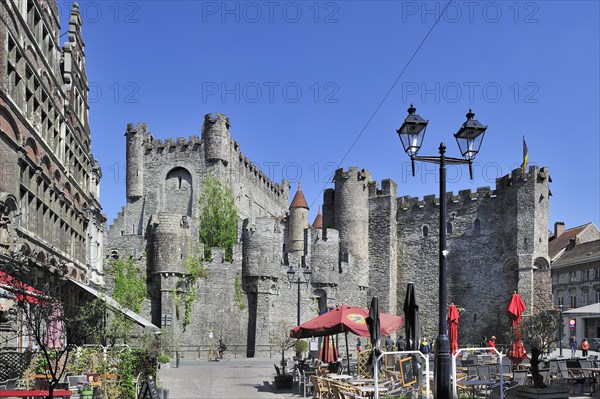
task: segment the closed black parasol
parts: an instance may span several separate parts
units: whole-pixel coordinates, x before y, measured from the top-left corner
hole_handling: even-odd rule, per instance
[[[419,307],[416,303],[416,297],[413,283],[409,282],[407,285],[406,295],[403,309],[405,316],[405,332],[407,343],[407,348],[410,350],[418,350],[420,341]]]

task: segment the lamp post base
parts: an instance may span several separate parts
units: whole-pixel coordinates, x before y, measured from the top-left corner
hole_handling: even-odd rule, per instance
[[[438,335],[435,344],[435,366],[434,370],[435,380],[435,386],[434,397],[437,399],[451,399],[451,386],[450,382],[451,366],[451,359],[449,349],[449,340],[447,335]]]

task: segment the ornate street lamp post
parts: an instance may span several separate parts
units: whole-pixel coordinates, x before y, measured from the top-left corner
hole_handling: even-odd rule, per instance
[[[301,297],[300,284],[309,284],[311,280],[312,275],[312,271],[309,267],[296,269],[291,265],[287,272],[287,276],[290,284],[297,284],[297,325],[300,325],[300,311]]]
[[[416,109],[411,105],[408,111],[408,115],[402,125],[397,131],[405,151],[411,157],[413,177],[415,175],[414,162],[418,161],[439,164],[440,184],[439,249],[439,334],[436,339],[435,364],[434,372],[435,380],[435,388],[434,397],[440,399],[449,399],[451,395],[451,364],[447,324],[447,269],[446,258],[448,254],[446,247],[446,164],[468,164],[471,178],[472,180],[472,163],[479,150],[487,127],[473,119],[474,115],[471,110],[466,114],[467,119],[454,136],[464,159],[445,157],[446,147],[442,141],[439,147],[439,156],[417,156],[427,127],[428,121],[415,114]]]

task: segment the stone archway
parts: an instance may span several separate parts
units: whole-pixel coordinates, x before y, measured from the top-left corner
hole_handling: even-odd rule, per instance
[[[189,171],[182,167],[177,167],[172,169],[167,173],[164,184],[164,196],[163,207],[164,211],[175,214],[191,216],[192,212],[192,204],[193,192],[192,177]]]

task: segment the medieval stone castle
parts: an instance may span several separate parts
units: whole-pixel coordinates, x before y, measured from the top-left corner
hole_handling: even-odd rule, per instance
[[[343,303],[365,307],[373,294],[379,297],[382,311],[401,314],[407,282],[414,282],[420,307],[423,334],[433,338],[437,332],[438,254],[438,224],[440,199],[448,203],[448,246],[449,300],[464,309],[461,319],[461,343],[477,343],[481,335],[501,334],[507,327],[506,303],[514,290],[521,294],[530,312],[549,307],[552,303],[551,280],[548,252],[548,169],[531,166],[525,175],[520,168],[497,180],[495,189],[485,187],[446,194],[446,198],[398,196],[398,185],[389,178],[378,184],[367,170],[354,167],[337,170],[333,180],[334,188],[324,191],[322,211],[311,225],[308,220],[308,206],[299,185],[290,204],[290,184],[286,181],[274,183],[242,153],[239,145],[231,136],[229,118],[220,114],[205,116],[201,137],[154,140],[146,124],[128,125],[126,131],[126,204],[108,229],[105,245],[105,260],[132,257],[143,263],[148,280],[148,298],[142,313],[157,326],[174,329],[183,346],[207,345],[210,331],[224,338],[227,343],[247,346],[247,354],[253,356],[268,344],[272,326],[282,321],[296,323],[297,287],[288,283],[287,272],[290,266],[312,269],[311,283],[301,287],[301,318],[304,322],[316,316],[319,309]],[[209,278],[200,281],[189,324],[184,330],[177,316],[174,291],[191,248],[198,240],[199,197],[203,180],[210,173],[231,189],[239,212],[238,239],[233,251],[233,262],[226,262],[223,249],[212,249],[213,260],[206,264]]]
[[[551,280],[548,251],[548,170],[531,166],[526,174],[519,169],[497,180],[496,187],[447,193],[446,198],[398,196],[398,185],[389,179],[376,183],[367,170],[353,167],[335,172],[334,187],[324,192],[322,210],[311,225],[308,220],[308,207],[299,185],[291,202],[289,182],[274,183],[241,152],[239,144],[231,137],[229,118],[219,114],[205,116],[201,137],[154,140],[146,124],[128,125],[126,131],[126,204],[105,234],[99,199],[100,166],[91,154],[85,62],[80,13],[76,3],[70,14],[66,45],[59,46],[59,22],[57,4],[52,0],[10,0],[0,2],[0,161],[0,271],[4,273],[16,253],[42,268],[66,265],[69,277],[81,294],[99,295],[93,288],[111,284],[104,271],[107,260],[132,257],[142,263],[149,287],[142,314],[157,326],[173,329],[183,347],[207,345],[210,333],[246,350],[248,355],[259,355],[269,344],[274,325],[282,321],[292,324],[296,321],[297,287],[288,283],[289,266],[313,270],[309,284],[301,285],[301,321],[308,321],[321,309],[342,303],[366,307],[372,295],[378,295],[383,311],[401,314],[407,282],[415,282],[424,335],[434,337],[437,329],[438,221],[439,201],[448,202],[448,241],[449,301],[464,309],[461,318],[460,344],[478,342],[481,335],[501,334],[507,326],[505,307],[511,293],[518,290],[531,313],[551,305]],[[240,217],[232,262],[225,261],[224,249],[213,249],[213,259],[205,264],[209,278],[200,282],[187,329],[177,315],[175,294],[185,261],[198,240],[199,198],[203,181],[210,173],[231,188]],[[16,315],[0,325],[0,332],[12,330]],[[16,347],[25,348],[28,343],[10,343]]]

